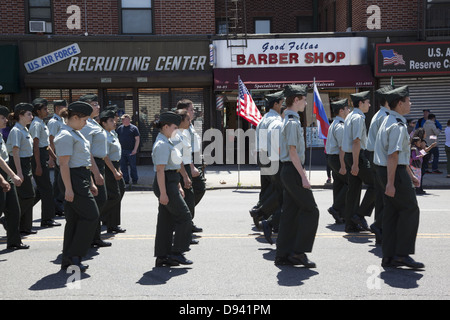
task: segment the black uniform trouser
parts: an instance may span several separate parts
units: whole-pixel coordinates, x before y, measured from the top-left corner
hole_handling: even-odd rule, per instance
[[[6,173],[0,168],[0,174],[7,180],[10,185],[10,191],[6,192],[6,193],[0,190],[0,217],[3,212],[5,215],[5,224],[7,236],[7,246],[16,245],[20,244],[21,240],[19,227],[20,221],[20,207],[16,189],[16,187]]]
[[[384,201],[383,197],[385,190],[385,184],[381,181],[377,172],[378,170],[377,168],[378,166],[374,164],[373,160],[374,156],[374,152],[368,151],[368,159],[369,159],[373,176],[375,195],[375,218],[374,225],[380,229],[382,228],[382,221],[384,206]]]
[[[50,172],[47,163],[49,159],[48,148],[46,147],[44,148],[39,148],[40,156],[40,163],[42,170],[41,176],[37,176],[35,173],[36,167],[36,161],[33,155],[31,159],[33,177],[36,183],[37,189],[34,203],[36,203],[41,199],[41,220],[49,220],[55,218],[55,207],[53,189],[52,183],[50,177]]]
[[[189,188],[185,188],[183,179],[180,173],[180,182],[183,188],[184,193],[185,195],[184,200],[186,203],[189,209],[191,214],[191,218],[193,219],[195,214],[195,196],[194,191],[192,186]],[[184,165],[184,167],[191,181],[193,180],[190,165]]]
[[[105,180],[107,197],[107,201],[105,205],[100,213],[100,221],[106,221],[107,228],[111,228],[119,226],[121,223],[121,202],[125,192],[125,183],[123,178],[116,180],[112,171],[106,165],[105,170]],[[120,169],[120,161],[112,161],[113,166],[116,170]]]
[[[194,192],[195,202],[195,206],[197,206],[199,202],[200,202],[204,195],[206,190],[206,179],[204,175],[203,166],[199,165],[195,165],[195,166],[199,172],[199,176],[195,177],[192,178],[192,184]]]
[[[95,200],[98,208],[99,213],[103,212],[103,210],[108,200],[105,173],[106,168],[105,170],[106,165],[104,160],[99,158],[94,158],[94,159],[99,170],[99,171],[104,178],[104,184],[102,185],[96,185],[98,192],[97,196],[94,197]],[[99,218],[97,229],[94,238],[94,240],[100,240],[101,238],[100,233],[101,235],[101,221]],[[93,177],[94,182],[95,184],[95,180]]]
[[[414,254],[415,250],[415,245],[419,223],[420,210],[418,206],[415,190],[405,165],[399,165],[396,170],[395,177],[395,181],[394,185],[396,190],[394,197],[384,196],[384,211],[382,225],[383,232],[382,235],[382,247],[383,257],[393,257],[396,255],[405,255]],[[387,168],[380,166],[376,168],[379,176],[385,186],[387,182]]]
[[[24,180],[21,185],[22,186],[16,188],[21,212],[20,221],[20,231],[30,231],[32,228],[33,216],[32,212],[34,204],[35,192],[32,180],[31,157],[27,157],[23,158],[20,158],[21,167]],[[12,156],[10,156],[9,163],[12,170],[17,173],[17,170],[15,166],[14,159]]]
[[[351,168],[353,164],[353,157],[352,153],[346,153],[344,157],[347,171],[348,181],[348,190],[346,196],[345,220],[347,225],[351,224],[351,217],[356,214],[361,217],[370,216],[374,207],[375,198],[375,194],[373,178],[373,174],[370,167],[370,163],[362,149],[359,155],[359,172],[357,176],[351,175]],[[368,186],[363,199],[360,204],[362,185],[363,183]]]
[[[279,225],[280,217],[282,211],[283,197],[283,186],[281,180],[281,168],[282,163],[279,161],[277,165],[272,161],[272,168],[274,168],[278,165],[278,169],[274,175],[270,175],[270,181],[272,188],[272,192],[271,197],[267,200],[269,204],[265,206],[270,209],[270,217],[266,218],[273,228],[278,229]],[[265,211],[262,212],[266,213]]]
[[[305,189],[302,185],[302,180],[300,175],[297,170],[291,162],[284,162],[281,171],[281,181],[284,187],[283,194],[283,198],[282,213],[280,217],[279,231],[277,239],[277,257],[285,257],[292,253],[300,253],[311,252],[315,238],[318,225],[319,215],[319,211],[311,189]]]
[[[166,191],[169,201],[167,205],[163,205],[159,202],[155,241],[155,257],[167,256],[172,253],[182,253],[188,250],[192,237],[192,223],[191,214],[187,205],[180,193],[178,187],[180,180],[180,176],[178,172],[174,170],[165,171],[165,183]],[[157,180],[157,176],[155,176],[153,187],[154,193],[159,200],[160,195],[159,186]]]
[[[70,168],[70,175],[72,187],[74,194],[73,202],[65,201],[64,207],[66,223],[64,232],[63,253],[63,259],[77,256],[81,257],[85,256],[91,245],[99,219],[99,211],[95,200],[90,190],[91,177],[91,173],[89,169],[84,166],[79,168]],[[59,184],[62,194],[65,194],[65,187],[61,175],[59,178]]]
[[[341,218],[345,218],[344,217],[346,202],[346,196],[348,188],[348,179],[347,175],[341,175],[339,172],[341,166],[340,162],[339,155],[327,154],[327,162],[332,171],[333,183],[333,203],[332,207],[340,213]]]
[[[55,211],[59,212],[63,212],[64,210],[64,194],[61,194],[61,193],[58,182],[60,173],[60,169],[58,165],[56,164],[55,163],[54,171],[53,192],[54,197]]]

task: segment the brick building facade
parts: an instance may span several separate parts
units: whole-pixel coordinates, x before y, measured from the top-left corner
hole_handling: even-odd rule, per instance
[[[419,117],[423,107],[429,107],[445,125],[449,113],[450,98],[443,93],[450,83],[450,64],[444,54],[450,46],[450,1],[413,0],[399,1],[375,0],[278,0],[270,1],[248,0],[101,0],[97,1],[75,0],[3,0],[0,5],[0,69],[0,104],[12,107],[18,102],[31,100],[38,96],[47,96],[50,100],[64,98],[73,101],[84,93],[94,91],[98,93],[103,107],[112,102],[120,105],[123,112],[132,113],[135,121],[147,136],[141,153],[147,156],[153,140],[149,124],[161,110],[173,107],[178,99],[185,97],[193,99],[205,128],[236,128],[237,124],[234,110],[237,93],[235,89],[224,90],[216,82],[235,84],[237,70],[262,77],[253,81],[260,89],[251,90],[256,100],[263,105],[262,95],[274,90],[274,83],[298,80],[299,76],[314,75],[339,87],[324,89],[327,99],[366,89],[375,90],[393,79],[396,84],[411,84],[414,101],[411,117]],[[216,78],[219,72],[217,61],[230,54],[229,64],[233,64],[237,54],[251,54],[251,44],[277,43],[278,39],[301,44],[319,43],[328,49],[322,52],[308,52],[310,57],[317,55],[310,67],[278,65],[272,70],[263,65],[231,67],[229,79]],[[348,65],[344,71],[336,71],[323,61],[341,54],[326,45],[328,38],[365,39],[364,58],[355,66]],[[29,73],[24,64],[76,43],[82,52]],[[416,70],[409,70],[409,59],[402,69],[379,68],[383,49],[406,56],[414,51],[419,53],[414,57]],[[43,32],[30,32],[30,21],[43,21],[47,29]],[[225,98],[226,110],[216,109],[216,97]],[[427,62],[436,62],[443,66],[438,70],[426,70]],[[226,41],[225,49],[219,51],[212,45],[218,41]],[[350,71],[358,74],[349,75],[356,79],[353,86],[345,77]],[[403,47],[387,47],[398,43],[407,45]],[[276,52],[282,63],[284,53]],[[348,51],[348,55],[352,55],[352,48],[342,48]],[[372,109],[368,119],[377,110],[377,106]]]

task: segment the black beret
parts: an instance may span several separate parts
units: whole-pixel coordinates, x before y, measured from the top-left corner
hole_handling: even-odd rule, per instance
[[[340,109],[343,109],[348,106],[348,98],[333,102],[332,101],[330,105],[332,109],[335,114],[338,114]]]
[[[361,92],[349,95],[351,96],[351,99],[354,107],[358,107],[359,102],[361,101],[370,100],[370,91],[363,91],[365,92]]]
[[[83,114],[86,116],[90,116],[92,114],[93,110],[92,106],[89,103],[81,101],[75,101],[68,106],[68,110]]]
[[[33,106],[46,106],[48,105],[48,101],[46,99],[42,98],[37,98],[33,100],[32,103]]]
[[[282,91],[277,92],[272,94],[266,94],[265,97],[266,105],[270,106],[270,105],[283,99],[284,99],[284,92]]]
[[[307,96],[307,92],[308,88],[306,85],[286,85],[284,89],[284,95],[286,98],[292,96]]]
[[[56,106],[67,106],[67,101],[63,99],[64,100],[57,100],[53,101],[53,105]]]
[[[103,110],[112,110],[114,112],[118,112],[119,109],[117,105],[115,104],[111,105],[109,105]]]
[[[387,92],[392,90],[395,89],[395,86],[389,85],[387,85],[375,91],[375,95],[377,99],[384,99]]]
[[[409,87],[407,86],[403,86],[390,91],[388,91],[385,95],[385,99],[390,103],[398,99],[404,98],[405,97],[409,97]]]
[[[9,108],[8,108],[4,106],[0,106],[0,115],[2,115],[6,117],[8,117],[8,116],[10,112]]]
[[[102,111],[99,116],[100,119],[114,118],[116,116],[116,112],[113,110],[107,110],[109,109]]]
[[[174,124],[178,126],[180,125],[181,121],[181,116],[171,111],[167,111],[160,114],[160,118],[159,121],[161,122]]]
[[[98,96],[95,94],[88,94],[81,96],[79,99],[79,101],[86,102],[98,101]]]
[[[23,110],[32,112],[34,107],[33,106],[33,105],[29,103],[25,103],[24,102],[17,104],[14,109],[14,113],[18,113]]]

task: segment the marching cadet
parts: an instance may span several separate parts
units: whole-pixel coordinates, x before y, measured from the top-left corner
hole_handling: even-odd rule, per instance
[[[344,128],[344,122],[349,113],[348,103],[348,99],[344,99],[335,102],[331,102],[331,107],[335,115],[335,119],[329,128],[327,138],[326,144],[327,162],[332,171],[333,179],[333,205],[328,210],[337,223],[343,223],[345,208],[346,192],[347,194],[348,186],[347,173],[344,158],[345,153],[342,149],[342,143]]]
[[[3,137],[0,131],[0,176],[2,191],[0,191],[0,217],[3,212],[5,216],[1,218],[1,222],[5,228],[7,233],[7,249],[11,250],[28,249],[28,245],[23,244],[21,240],[19,227],[20,221],[20,207],[17,195],[16,187],[21,185],[22,181],[13,171],[8,165],[9,157],[5,142],[3,141]],[[0,130],[5,128],[8,120],[9,111],[8,107],[0,106]]]
[[[107,191],[105,183],[105,158],[107,155],[107,134],[100,124],[93,119],[98,116],[100,108],[98,102],[98,96],[94,94],[87,94],[79,98],[79,100],[90,104],[93,109],[92,113],[87,121],[85,126],[80,131],[90,144],[91,152],[93,158],[91,170],[93,174],[95,184],[98,190],[98,192],[95,198],[99,212],[102,212],[107,200]],[[101,231],[101,225],[99,219],[97,230],[91,246],[98,247],[107,247],[111,246],[111,242],[109,242],[102,240],[100,235]]]
[[[404,116],[410,112],[411,105],[408,86],[404,86],[387,92],[386,97],[390,107],[389,115],[384,121],[379,129],[375,144],[374,162],[377,166],[379,177],[385,186],[384,199],[385,203],[382,222],[382,250],[383,254],[382,267],[395,267],[404,266],[414,269],[424,269],[424,264],[416,261],[409,256],[415,252],[415,243],[418,229],[420,213],[413,184],[417,186],[420,182],[414,175],[409,167],[410,151],[409,136],[407,130],[406,120]]]
[[[49,133],[49,142],[50,148],[55,152],[54,139],[60,131],[61,127],[64,123],[64,121],[61,115],[67,113],[67,100],[53,100],[54,114],[52,118],[48,121],[47,125]],[[50,161],[54,166],[54,173],[53,190],[55,206],[56,216],[63,216],[64,208],[63,201],[65,196],[61,194],[58,184],[58,179],[60,171],[59,167],[56,163],[56,158],[52,158],[50,154]]]
[[[33,185],[32,178],[31,158],[33,155],[33,141],[27,127],[31,122],[33,118],[32,111],[34,106],[29,103],[20,103],[15,106],[14,113],[9,115],[9,121],[15,124],[9,133],[6,145],[10,156],[9,164],[11,168],[19,177],[22,181],[21,185],[17,187],[17,193],[19,201],[21,213],[20,222],[20,232],[27,235],[38,233],[32,229],[33,214],[32,212],[34,204],[35,192]]]
[[[346,165],[348,180],[348,190],[346,195],[345,224],[345,232],[357,232],[366,230],[370,231],[365,217],[370,216],[374,206],[375,196],[373,182],[373,176],[370,168],[370,164],[365,154],[367,142],[367,133],[364,114],[368,112],[370,107],[370,91],[350,94],[354,109],[347,117],[344,122],[344,130],[342,148],[345,153],[344,158]],[[364,183],[368,186],[361,204],[360,201],[362,183]]]
[[[120,169],[121,147],[117,134],[115,131],[116,124],[115,120],[116,116],[116,111],[109,109],[100,113],[100,123],[107,133],[107,155],[105,158],[105,182],[107,190],[107,201],[104,207],[100,213],[100,220],[106,223],[108,233],[123,233],[127,231],[120,227],[121,217],[121,202],[125,192],[125,184],[122,173]]]
[[[168,111],[160,114],[160,119],[154,123],[160,131],[155,141],[152,152],[154,167],[156,173],[153,188],[155,194],[159,200],[158,214],[155,241],[155,247],[156,267],[167,266],[176,266],[180,264],[192,264],[193,262],[184,256],[184,252],[188,251],[192,237],[192,221],[191,214],[187,205],[183,198],[184,194],[180,182],[181,154],[175,147],[170,138],[181,122],[181,117],[175,113]]]
[[[60,169],[59,184],[65,200],[65,207],[64,209],[66,221],[65,227],[61,268],[65,269],[72,265],[79,267],[81,272],[87,271],[88,265],[82,264],[82,257],[85,256],[92,242],[99,219],[99,211],[94,197],[97,193],[97,189],[92,179],[90,168],[91,164],[91,151],[89,143],[79,131],[85,126],[87,120],[93,112],[93,108],[87,103],[78,101],[70,104],[68,108],[68,119],[66,124],[63,124],[60,132],[56,137],[54,141]]]
[[[274,174],[279,171],[277,166],[276,172],[271,172],[272,164],[269,158],[269,154],[268,141],[270,138],[268,134],[268,129],[270,124],[275,121],[281,122],[280,110],[284,101],[283,90],[272,94],[265,95],[266,108],[267,112],[256,127],[257,154],[258,163],[260,167],[260,176],[261,186],[258,203],[250,210],[250,214],[252,217],[256,227],[259,227],[259,220],[268,219],[272,214],[280,205],[279,200],[279,193],[274,188],[273,182],[275,178]]]
[[[36,192],[35,203],[41,200],[41,227],[48,227],[60,226],[62,225],[54,220],[55,216],[55,207],[53,191],[53,186],[50,177],[50,171],[47,163],[50,157],[55,158],[54,150],[49,147],[49,130],[43,120],[48,116],[47,100],[42,98],[38,98],[32,101],[33,107],[33,113],[34,117],[29,129],[30,134],[33,140],[33,155],[31,162],[33,175],[37,188]]]
[[[202,143],[201,139],[197,133],[194,126],[193,122],[194,118],[194,111],[193,102],[187,99],[183,99],[179,101],[178,100],[176,108],[178,110],[183,109],[187,110],[191,121],[189,128],[189,132],[191,137],[192,157],[192,162],[194,163],[194,167],[191,167],[192,179],[192,186],[194,191],[195,203],[195,207],[200,202],[204,195],[206,190],[206,180],[204,174],[203,157],[201,153],[202,151]],[[193,224],[192,232],[202,232],[203,229]],[[193,218],[196,213],[192,213]]]
[[[368,134],[367,147],[368,159],[370,163],[373,176],[375,195],[375,214],[374,223],[370,225],[371,231],[375,234],[376,244],[381,244],[382,236],[381,237],[382,228],[381,230],[382,220],[384,186],[379,182],[376,166],[373,161],[376,137],[379,129],[384,120],[389,114],[389,105],[385,98],[385,93],[394,89],[394,87],[390,85],[378,89],[375,93],[375,95],[380,104],[380,109],[372,118]]]
[[[306,106],[307,86],[290,85],[285,87],[284,92],[286,99],[286,110],[281,132],[280,153],[280,161],[283,162],[280,177],[284,188],[283,195],[282,213],[280,217],[279,231],[276,243],[277,247],[275,261],[276,265],[292,264],[297,265],[303,265],[308,268],[314,268],[316,264],[307,258],[306,251],[311,253],[317,229],[319,217],[319,211],[303,166],[305,158],[305,144],[303,131],[300,120],[299,112],[303,112]]]
[[[184,193],[184,199],[191,213],[191,217],[194,217],[195,207],[195,196],[192,184],[192,171],[196,169],[192,161],[192,153],[191,138],[189,130],[190,124],[190,118],[187,110],[183,109],[179,109],[175,111],[181,118],[181,122],[176,131],[172,135],[171,139],[176,149],[180,151],[182,163],[180,166],[180,178],[184,181],[181,183]],[[198,244],[198,240],[192,239],[190,244]]]

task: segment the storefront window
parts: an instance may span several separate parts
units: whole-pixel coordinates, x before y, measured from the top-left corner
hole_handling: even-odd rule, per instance
[[[165,88],[159,89],[143,88],[145,89],[139,89],[139,96],[138,100],[139,104],[138,120],[137,121],[141,136],[141,141],[140,148],[141,152],[147,152],[151,153],[153,144],[158,134],[158,130],[151,125],[155,120],[159,119],[159,114],[170,109],[169,100],[169,89]]]
[[[136,120],[134,116],[133,105],[133,90],[130,88],[127,89],[107,89],[105,97],[104,104],[101,109],[103,109],[109,105],[117,105],[118,111],[119,116],[126,114],[130,115],[134,123]],[[121,125],[121,121],[119,118],[119,122],[117,125]]]
[[[38,97],[46,99],[48,102],[49,119],[52,117],[54,112],[53,101],[58,100],[65,100],[69,103],[71,102],[70,97],[70,90],[68,89],[37,89],[32,91],[32,95],[33,99],[38,98]]]

